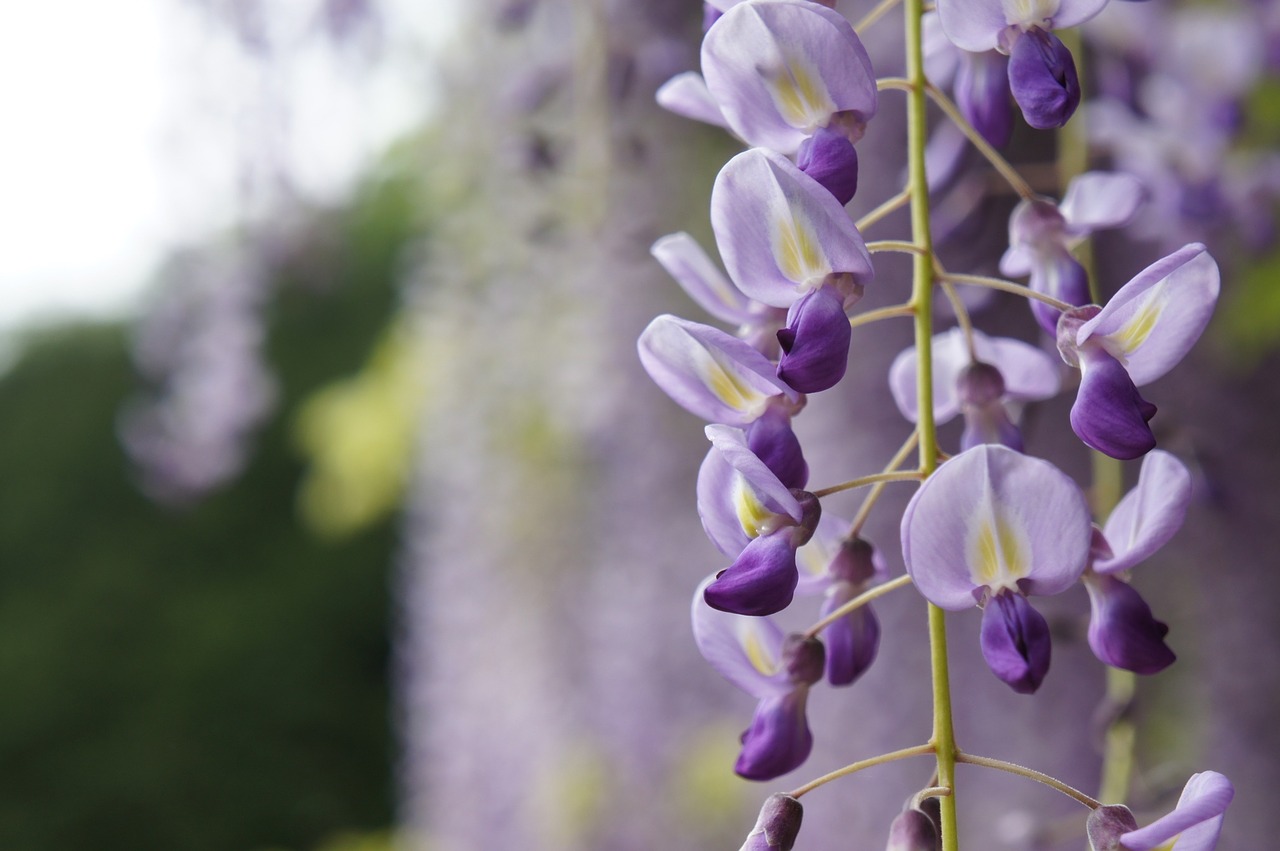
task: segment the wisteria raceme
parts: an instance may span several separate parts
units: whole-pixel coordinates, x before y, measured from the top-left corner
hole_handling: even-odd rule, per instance
[[[800,767],[814,748],[805,708],[812,688],[856,684],[872,666],[885,639],[870,601],[910,585],[927,602],[934,732],[925,744],[863,759],[768,802],[744,849],[792,847],[799,821],[796,798],[841,776],[909,756],[932,755],[937,770],[888,829],[890,850],[958,851],[954,765],[968,761],[1053,784],[1093,812],[1079,831],[1096,850],[1212,849],[1232,787],[1213,771],[1194,776],[1175,812],[1140,830],[1131,812],[1011,763],[961,752],[951,716],[945,613],[980,608],[980,654],[995,677],[1019,694],[1034,694],[1046,683],[1054,629],[1030,600],[1083,586],[1089,600],[1088,645],[1100,662],[1129,674],[1155,675],[1175,662],[1166,627],[1130,582],[1130,569],[1156,555],[1181,526],[1191,500],[1191,473],[1173,454],[1155,449],[1154,405],[1138,391],[1172,371],[1203,334],[1218,298],[1220,269],[1204,244],[1192,242],[1151,264],[1110,296],[1086,246],[1095,232],[1137,222],[1160,189],[1125,169],[1091,172],[1061,156],[1054,189],[1042,190],[995,151],[1013,138],[1013,101],[1033,130],[1054,130],[1069,123],[1082,97],[1077,60],[1061,33],[1107,13],[1108,0],[942,0],[926,14],[921,0],[905,0],[906,76],[877,76],[861,37],[893,4],[880,4],[855,26],[831,7],[802,0],[727,0],[708,5],[700,74],[681,73],[658,91],[658,101],[675,112],[726,128],[747,146],[718,171],[709,201],[709,221],[725,272],[685,233],[661,238],[652,253],[698,304],[733,333],[665,315],[640,335],[640,359],[655,382],[683,407],[703,418],[712,445],[697,475],[697,509],[709,539],[731,563],[698,587],[693,603],[694,640],[711,667],[758,700],[734,770],[747,779],[769,780]],[[810,489],[811,465],[801,447],[808,394],[822,394],[843,382],[862,325],[902,317],[914,323],[914,344],[898,355],[887,375],[891,397],[914,430],[886,465],[825,488]],[[908,101],[906,184],[897,196],[872,200],[857,223],[848,213],[868,158],[854,144],[882,130],[877,90],[900,90]],[[1057,397],[1067,371],[1051,354],[1055,345],[1063,361],[1081,374],[1069,426],[1098,456],[1098,481],[1083,484],[1042,457],[1041,431],[1022,433],[1022,409]],[[994,175],[1017,195],[1004,251],[989,251],[981,262],[1028,284],[957,271],[934,248],[977,210]],[[976,327],[982,301],[961,296],[963,286],[1027,297],[1041,339],[991,336]],[[899,524],[903,574],[862,533],[886,487],[914,487]],[[888,251],[915,257],[911,289],[868,311],[860,302],[870,283],[892,289],[877,256]],[[912,211],[909,238],[866,241],[862,233],[905,205]],[[829,510],[828,497],[861,490],[862,505],[849,520]],[[1136,486],[1121,498],[1118,461],[1144,458]],[[957,450],[939,445],[937,427],[961,415],[965,423]],[[805,598],[821,595],[823,602],[807,630],[790,632]],[[991,176],[964,172],[969,145],[989,161]],[[937,328],[932,303],[945,295],[955,327]],[[929,128],[928,98],[939,104],[943,123]],[[963,186],[968,188],[951,210],[945,193]]]

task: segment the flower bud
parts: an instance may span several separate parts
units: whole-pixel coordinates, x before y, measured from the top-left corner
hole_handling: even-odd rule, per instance
[[[843,134],[821,127],[814,135],[805,139],[797,150],[796,165],[830,192],[841,205],[846,205],[856,194],[858,171],[858,158],[852,142]]]
[[[1080,103],[1081,90],[1073,58],[1066,46],[1054,35],[1034,25],[1019,37],[1012,46],[1009,64],[1009,81],[1014,98],[1018,103],[1028,124],[1037,129],[1055,129],[1065,125]]]
[[[800,522],[793,530],[791,536],[792,545],[797,548],[809,542],[816,530],[821,517],[821,505],[819,499],[810,492],[793,488],[791,492],[801,507],[802,514]]]
[[[834,579],[860,587],[878,573],[874,558],[874,548],[869,542],[859,537],[843,540],[838,552],[828,567],[828,571]]]
[[[999,370],[991,364],[975,361],[961,371],[957,379],[957,389],[961,407],[983,408],[1001,400],[1005,393],[1005,381]]]
[[[1078,337],[1080,327],[1095,317],[1101,312],[1102,308],[1096,305],[1087,305],[1063,313],[1059,317],[1056,330],[1056,344],[1060,354],[1066,364],[1074,368],[1079,368],[1080,364]]]
[[[812,685],[822,678],[825,665],[825,649],[821,641],[814,637],[807,637],[798,633],[792,633],[787,636],[783,644],[781,654],[782,662],[792,683],[808,685]]]
[[[933,820],[919,809],[907,809],[898,815],[891,824],[886,851],[936,851],[940,846],[940,839]]]
[[[1120,837],[1124,834],[1137,829],[1137,823],[1131,811],[1123,805],[1106,805],[1093,810],[1088,817],[1086,828],[1091,851],[1126,851],[1120,843]]]
[[[803,807],[795,797],[778,793],[770,796],[763,804],[756,823],[746,840],[740,851],[789,851],[793,848],[802,822]]]

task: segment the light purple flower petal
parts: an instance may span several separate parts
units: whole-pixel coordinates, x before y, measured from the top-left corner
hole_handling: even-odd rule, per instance
[[[1091,614],[1088,632],[1089,645],[1099,660],[1113,667],[1145,675],[1157,674],[1173,663],[1176,657],[1163,641],[1169,630],[1166,624],[1155,619],[1147,603],[1130,585],[1112,576],[1098,574],[1085,577],[1085,585],[1091,601]]]
[[[781,155],[757,147],[737,155],[724,166],[716,178],[711,197],[711,221],[717,244],[729,275],[749,297],[776,307],[789,307],[803,294],[824,285],[832,275],[849,275],[859,284],[871,281],[873,274],[870,256],[861,237],[842,205],[822,186]]]
[[[828,512],[824,512],[811,539],[797,551],[797,562],[800,578],[796,591],[797,595],[804,596],[824,594],[834,580],[828,568],[841,552],[843,542],[849,527],[849,521]]]
[[[1146,559],[1166,544],[1182,526],[1192,495],[1191,475],[1187,469],[1174,455],[1155,449],[1144,458],[1137,486],[1124,496],[1105,523],[1104,534],[1114,554],[1111,558],[1095,560],[1092,568],[1099,573],[1113,573],[1130,568]]]
[[[738,775],[751,780],[766,781],[790,772],[801,765],[811,752],[813,741],[805,713],[808,691],[808,687],[799,687],[787,694],[762,699],[758,705],[750,726],[742,735],[742,749],[734,769]]]
[[[1052,26],[1056,29],[1067,29],[1081,25],[1099,14],[1107,5],[1110,0],[1060,0],[1056,3],[1057,9],[1052,15]],[[1037,0],[1039,4],[1046,0]]]
[[[937,86],[944,88],[948,86],[957,70],[962,52],[951,43],[942,28],[940,17],[936,11],[925,12],[921,19],[925,74],[928,80]]]
[[[749,324],[756,318],[750,301],[720,270],[694,238],[684,231],[661,237],[650,249],[651,253],[692,299],[714,317],[735,325]]]
[[[925,155],[925,163],[926,177],[930,193],[936,193],[949,185],[959,172],[969,153],[969,142],[962,131],[951,122],[941,122],[933,129],[926,144]]]
[[[1131,220],[1147,196],[1143,183],[1131,174],[1120,172],[1087,172],[1076,177],[1068,186],[1059,210],[1074,234],[1083,235],[1097,230],[1124,226]]]
[[[1176,836],[1176,851],[1211,851],[1215,848],[1225,813],[1234,795],[1234,789],[1230,781],[1219,772],[1207,771],[1193,775],[1188,781],[1174,811],[1144,828],[1121,836],[1121,845],[1130,851],[1152,851]]]
[[[759,500],[764,509],[775,514],[785,514],[798,524],[803,518],[803,508],[791,491],[748,446],[744,432],[738,429],[720,425],[709,425],[704,430],[712,445],[737,472],[745,485]]]
[[[734,558],[746,547],[752,537],[744,526],[744,518],[753,523],[764,522],[768,513],[752,490],[746,487],[740,475],[725,459],[723,454],[713,447],[708,452],[700,468],[697,481],[697,509],[705,532],[714,545],[725,555]]]
[[[814,393],[832,388],[845,376],[851,340],[851,327],[843,305],[843,299],[833,286],[824,286],[807,294],[794,304],[789,314],[787,327],[776,332],[782,353],[777,370],[777,377],[799,392]]]
[[[973,605],[985,590],[1049,595],[1063,591],[1079,578],[1087,563],[1092,529],[1084,497],[1074,482],[1050,463],[1000,446],[982,445],[961,453],[940,466],[922,485],[908,505],[901,526],[904,562],[920,593],[939,607],[958,611]]]
[[[743,550],[733,564],[717,575],[715,580],[705,589],[704,600],[713,608],[742,615],[761,616],[774,614],[786,608],[792,602],[799,577],[796,562],[796,546],[792,538],[791,529],[787,528],[756,537]]]
[[[1090,301],[1087,274],[1082,265],[1074,259],[1065,246],[1059,245],[1037,251],[1034,255],[1029,282],[1030,288],[1075,306],[1087,305]],[[1038,300],[1031,300],[1030,306],[1037,323],[1050,335],[1055,335],[1061,312]]]
[[[748,694],[759,699],[785,694],[793,688],[782,657],[784,633],[772,619],[750,617],[717,610],[707,605],[704,599],[705,590],[716,577],[710,575],[699,586],[692,600],[692,620],[695,642],[704,659],[724,678]]]
[[[655,94],[655,99],[660,106],[677,115],[728,129],[728,125],[719,105],[708,89],[702,76],[696,72],[688,71],[674,76],[661,86]]]
[[[791,417],[776,408],[771,408],[748,428],[746,434],[747,445],[751,452],[758,457],[787,489],[803,489],[808,481],[809,471],[799,442],[791,426]]]
[[[1077,344],[1081,346],[1091,339],[1099,341],[1127,370],[1135,385],[1142,386],[1160,378],[1182,359],[1202,333],[1210,318],[1218,295],[1220,280],[1217,264],[1202,244],[1190,244],[1151,265],[1119,290],[1095,317],[1081,326],[1077,335]]]
[[[1032,694],[1039,688],[1050,665],[1051,641],[1048,623],[1020,593],[1005,591],[989,599],[983,613],[980,634],[980,645],[984,659],[994,674],[1019,694]]]
[[[707,421],[744,425],[756,420],[776,397],[799,402],[798,394],[776,378],[774,366],[750,345],[718,329],[667,315],[661,315],[653,320],[638,339],[638,351],[642,364],[656,384],[685,409]]]
[[[983,52],[996,48],[999,35],[1010,23],[1007,17],[1001,0],[944,0],[937,5],[943,30],[952,43],[961,49],[973,52]]]
[[[1156,441],[1148,423],[1156,413],[1156,406],[1145,400],[1121,364],[1100,348],[1090,346],[1079,351],[1079,364],[1082,370],[1081,384],[1070,414],[1071,427],[1085,444],[1113,458],[1130,460],[1140,457],[1155,447]]]
[[[803,0],[751,0],[734,6],[709,29],[702,43],[701,64],[706,83],[731,128],[751,145],[766,147],[785,154],[793,153],[806,136],[831,123],[837,113],[847,114],[856,141],[860,125],[875,115],[877,100],[875,75],[865,49],[847,20],[836,12]]]

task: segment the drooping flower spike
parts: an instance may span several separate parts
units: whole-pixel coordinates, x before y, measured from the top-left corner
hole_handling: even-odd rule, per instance
[[[743,734],[742,747],[734,772],[750,780],[769,780],[793,770],[806,760],[814,744],[805,713],[809,687],[822,677],[824,652],[822,642],[797,635],[786,635],[770,618],[748,617],[716,610],[706,604],[703,597],[715,578],[709,577],[699,586],[692,603],[692,617],[695,641],[702,655],[725,679],[759,700],[751,725]]]
[[[709,422],[746,425],[758,419],[773,405],[794,414],[804,405],[804,397],[778,379],[774,365],[749,344],[718,329],[669,315],[662,315],[652,321],[638,339],[638,352],[642,364],[655,383],[685,409]]]
[[[767,615],[783,610],[792,600],[799,578],[795,551],[810,540],[820,518],[820,506],[814,495],[789,487],[752,451],[744,431],[714,424],[705,430],[713,445],[698,475],[698,507],[706,532],[716,546],[736,560],[705,589],[706,603],[718,609],[746,615]]]
[[[1089,646],[1100,660],[1112,666],[1142,674],[1154,674],[1168,667],[1176,658],[1163,640],[1169,628],[1154,617],[1147,603],[1122,577],[1124,572],[1149,557],[1168,542],[1182,525],[1191,497],[1191,477],[1185,466],[1169,453],[1156,450],[1144,457],[1138,484],[1118,503],[1101,532],[1104,546],[1095,545],[1096,555],[1083,580],[1091,600],[1091,616],[1088,634]]]
[[[854,143],[877,109],[876,79],[867,52],[849,22],[841,14],[806,0],[747,0],[732,7],[708,30],[702,44],[701,61],[704,80],[730,128],[750,145],[764,147],[785,154],[793,154],[805,139],[824,127],[841,133]]]
[[[1084,306],[1090,302],[1087,273],[1071,254],[1073,248],[1094,231],[1124,226],[1131,220],[1145,197],[1143,185],[1133,176],[1122,173],[1090,172],[1079,176],[1070,183],[1060,206],[1045,198],[1028,199],[1020,202],[1011,214],[1009,228],[1009,248],[1001,259],[1000,272],[1007,277],[1030,276],[1029,285],[1033,289],[1075,306]],[[1029,302],[1034,316],[1045,331],[1054,335],[1060,313],[1039,301]]]
[[[1009,414],[1008,404],[1042,400],[1054,397],[1060,389],[1060,367],[1050,355],[1024,342],[1008,338],[991,338],[974,329],[973,347],[979,363],[973,363],[963,330],[955,328],[932,337],[934,420],[940,426],[962,412],[966,417],[966,431],[962,441],[962,450],[981,443],[1001,443],[1021,451],[1021,436]],[[913,422],[918,418],[916,390],[917,354],[914,346],[900,353],[890,368],[889,381],[893,397],[904,417]]]
[[[1048,668],[1050,655],[1048,625],[1026,600],[1027,594],[1050,595],[1064,591],[1079,579],[1089,559],[1092,531],[1085,499],[1072,480],[1047,461],[1029,457],[1002,446],[980,445],[953,457],[927,479],[909,503],[902,520],[902,546],[906,568],[920,593],[937,606],[954,611],[985,603],[981,636],[983,655],[994,673],[1016,691],[1029,694],[1038,688]]]
[[[1226,811],[1234,795],[1234,787],[1224,775],[1213,771],[1196,773],[1188,781],[1174,810],[1146,827],[1121,835],[1119,842],[1121,848],[1127,851],[1154,851],[1168,849],[1175,851],[1213,851],[1217,844]]]
[[[1219,271],[1216,263],[1202,244],[1191,244],[1152,264],[1129,282],[1101,309],[1092,306],[1064,313],[1058,323],[1058,347],[1067,363],[1083,370],[1079,392],[1071,413],[1071,424],[1077,435],[1091,447],[1121,460],[1140,457],[1155,446],[1155,438],[1147,424],[1154,415],[1156,407],[1141,397],[1137,388],[1160,378],[1182,359],[1202,333],[1213,311],[1219,288]]]

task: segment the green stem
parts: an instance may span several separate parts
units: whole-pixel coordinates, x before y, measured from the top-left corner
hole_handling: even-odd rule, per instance
[[[790,792],[791,797],[798,798],[812,790],[833,781],[870,767],[895,761],[914,756],[927,754],[933,752],[933,746],[929,744],[923,744],[858,761],[816,779]]]
[[[822,498],[841,492],[879,483],[902,481],[919,481],[924,477],[917,471],[906,471],[902,472],[887,472],[871,474],[811,492],[815,497]]]
[[[906,76],[911,86],[907,92],[908,184],[912,190],[911,205],[912,238],[922,251],[913,257],[914,272],[912,298],[917,310],[915,318],[915,340],[917,355],[917,401],[919,444],[919,469],[926,478],[936,468],[938,453],[936,427],[933,416],[932,312],[934,281],[933,251],[929,217],[929,202],[925,163],[925,146],[927,139],[927,82],[924,71],[922,36],[923,0],[905,0]],[[953,728],[945,616],[944,611],[930,603],[928,609],[933,705],[933,730],[931,739],[937,764],[938,785],[950,789],[953,793],[940,798],[942,851],[958,851],[955,784],[956,747]]]
[[[1001,760],[961,753],[957,757],[958,762],[992,768],[1028,778],[1055,789],[1091,809],[1095,809],[1102,805],[1094,799],[1065,783],[1041,772],[1013,763]]]
[[[824,629],[841,618],[872,601],[899,588],[911,584],[912,578],[905,574],[894,579],[872,588],[857,596],[817,622],[804,633],[807,638],[814,638]]]

